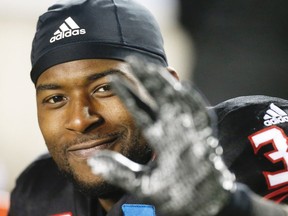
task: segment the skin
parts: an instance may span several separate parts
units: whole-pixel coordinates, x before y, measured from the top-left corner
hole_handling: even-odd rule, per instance
[[[137,81],[133,76],[125,62],[115,60],[101,59],[91,59],[89,60],[78,60],[60,64],[52,67],[42,73],[37,82],[36,87],[38,118],[39,125],[48,149],[60,170],[74,182],[83,190],[98,197],[101,204],[106,211],[112,207],[121,195],[121,191],[106,183],[102,177],[93,175],[86,161],[88,157],[104,149],[106,149],[118,152],[136,162],[144,164],[150,160],[152,152],[142,135],[140,130],[136,127],[132,117],[118,98],[111,89],[109,75],[114,74],[118,74],[126,78],[132,82],[136,88],[142,94]]]

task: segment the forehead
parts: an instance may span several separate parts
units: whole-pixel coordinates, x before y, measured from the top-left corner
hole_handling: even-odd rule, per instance
[[[111,71],[118,71],[129,77],[132,77],[131,70],[128,64],[123,61],[106,59],[85,59],[83,60],[77,60],[60,64],[53,66],[42,73],[37,82],[36,86],[44,83],[65,81],[66,82],[87,79],[90,75],[95,74],[100,74],[104,72]]]

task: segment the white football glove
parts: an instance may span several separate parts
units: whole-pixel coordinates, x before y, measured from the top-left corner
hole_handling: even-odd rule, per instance
[[[208,216],[217,214],[227,201],[231,191],[234,187],[234,176],[228,170],[221,159],[222,149],[218,144],[218,140],[213,135],[213,114],[209,113],[206,102],[198,91],[194,88],[176,81],[166,69],[155,65],[142,62],[134,58],[129,58],[128,61],[131,65],[132,71],[148,93],[150,99],[144,98],[138,94],[131,83],[121,77],[113,77],[113,86],[115,91],[134,117],[136,122],[141,129],[145,138],[157,156],[155,161],[148,165],[141,165],[134,162],[116,152],[102,151],[89,159],[88,163],[95,174],[101,175],[109,182],[120,187],[146,201],[154,204],[160,213],[166,215]]]

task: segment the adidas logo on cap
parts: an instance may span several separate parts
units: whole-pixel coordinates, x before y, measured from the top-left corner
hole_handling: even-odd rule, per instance
[[[267,126],[275,125],[281,123],[288,122],[288,118],[287,113],[286,113],[281,109],[274,104],[272,102],[269,107],[270,107],[266,112],[265,116],[262,118],[266,121],[264,121],[264,125]]]
[[[50,43],[61,40],[61,39],[73,36],[86,34],[86,30],[84,29],[80,29],[80,28],[76,23],[71,17],[68,17],[65,21],[54,34],[54,36],[50,38]]]

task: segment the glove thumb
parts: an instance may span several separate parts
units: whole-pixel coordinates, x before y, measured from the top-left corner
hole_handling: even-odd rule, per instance
[[[145,166],[134,162],[127,158],[121,154],[113,151],[104,150],[99,152],[87,160],[87,162],[90,167],[93,174],[103,176],[105,180],[114,185],[120,187],[125,190],[129,192],[135,192],[140,185],[140,181],[139,178],[145,169]]]

